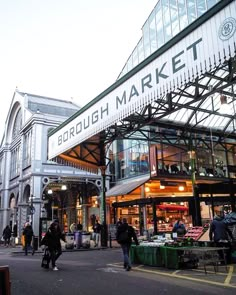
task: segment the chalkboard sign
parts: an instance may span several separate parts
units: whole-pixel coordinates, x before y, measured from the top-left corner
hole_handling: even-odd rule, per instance
[[[10,295],[10,283],[9,274],[9,270],[8,266],[0,266],[0,294],[6,295]]]
[[[116,224],[110,224],[109,227],[109,233],[111,240],[116,240],[117,227]]]

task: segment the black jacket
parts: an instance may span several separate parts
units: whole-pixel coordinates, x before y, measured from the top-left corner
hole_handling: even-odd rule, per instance
[[[94,233],[100,233],[101,231],[101,224],[99,223],[95,223],[95,226],[94,224],[93,229]]]
[[[63,240],[65,243],[65,236],[63,235],[59,226],[57,228],[52,224],[49,228],[41,242],[41,245],[45,245],[48,246],[49,250],[61,250],[61,244],[60,240]]]
[[[5,239],[9,239],[11,236],[11,230],[9,226],[8,226],[4,229],[3,234],[3,238]]]
[[[210,226],[209,237],[211,241],[214,239],[214,242],[218,242],[220,240],[229,240],[229,235],[232,239],[231,234],[231,232],[229,231],[225,222],[224,223],[224,218],[219,216],[215,216]]]
[[[128,231],[128,238],[126,241],[119,243],[122,244],[127,244],[131,245],[132,241],[132,239],[133,239],[136,245],[140,245],[139,244],[135,231],[133,227],[128,225],[128,223],[124,223],[120,225],[117,229],[117,233],[116,237],[118,241],[119,239],[119,234],[120,236],[121,232]]]
[[[34,236],[33,230],[31,225],[28,225],[24,228],[23,233],[23,234],[25,238],[25,242],[28,244],[30,244],[32,240],[33,234]]]

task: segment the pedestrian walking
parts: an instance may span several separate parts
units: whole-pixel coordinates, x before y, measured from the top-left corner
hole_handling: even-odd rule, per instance
[[[214,241],[215,246],[218,247],[223,247],[231,249],[231,246],[230,239],[233,240],[233,236],[231,232],[228,228],[227,225],[224,220],[224,213],[220,211],[220,214],[215,216],[213,220],[210,225],[210,229],[209,234],[210,241]],[[227,263],[231,263],[231,250],[227,251],[226,252],[227,258],[226,256]],[[223,251],[218,251],[219,257],[220,257],[223,262],[224,260],[224,255]]]
[[[10,245],[11,233],[11,229],[9,225],[8,225],[4,228],[3,232],[3,236],[2,234],[4,241],[4,246],[8,247]]]
[[[57,272],[58,268],[56,264],[57,259],[59,258],[62,253],[61,244],[60,240],[62,240],[66,243],[65,236],[62,232],[59,225],[59,222],[56,218],[51,224],[49,228],[41,242],[41,245],[44,245],[49,248],[48,249],[50,253],[50,256],[53,270]]]
[[[120,217],[116,224],[117,229],[122,223],[122,218]]]
[[[125,218],[123,218],[123,222],[122,223],[117,229],[117,241],[121,246],[123,255],[124,265],[124,269],[126,269],[126,271],[130,271],[131,269],[131,263],[129,255],[130,249],[132,242],[133,239],[136,245],[140,245],[139,244],[134,228],[127,223],[127,219]]]
[[[25,245],[24,249],[25,251],[25,252],[26,257],[28,254],[28,250],[31,249],[31,246],[32,238],[34,235],[32,227],[30,223],[26,223],[24,228],[23,233]],[[32,248],[32,254],[33,256],[34,254],[34,248]]]
[[[97,247],[100,241],[101,228],[101,224],[97,221],[99,220],[96,220],[94,226],[93,225],[94,237],[95,247]]]

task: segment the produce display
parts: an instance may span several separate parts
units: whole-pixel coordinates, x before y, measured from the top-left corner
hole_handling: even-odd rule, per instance
[[[194,227],[188,228],[188,230],[184,237],[185,238],[190,238],[196,241],[197,240],[203,235],[204,231],[204,227],[200,226],[196,226]]]
[[[139,242],[141,246],[145,246],[156,247],[163,246],[167,244],[172,243],[175,241],[171,239],[171,235],[164,235],[166,236],[160,235],[156,235],[158,236],[152,236],[150,240],[143,240],[139,238]]]

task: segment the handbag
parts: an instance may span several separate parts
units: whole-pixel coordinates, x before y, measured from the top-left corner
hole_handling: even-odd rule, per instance
[[[41,267],[44,268],[48,269],[49,267],[50,260],[51,256],[50,258],[50,253],[48,248],[45,248],[44,253],[42,258]]]

